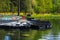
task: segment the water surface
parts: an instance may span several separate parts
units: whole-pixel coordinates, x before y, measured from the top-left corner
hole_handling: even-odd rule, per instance
[[[52,24],[52,28],[51,29],[46,29],[46,30],[39,30],[39,31],[38,30],[31,30],[30,33],[29,32],[30,36],[27,37],[22,37],[22,40],[60,40],[60,19],[52,19],[52,20],[49,20],[51,23]],[[22,31],[25,32],[24,34],[27,34],[28,32]],[[33,31],[32,33],[31,31]],[[33,33],[34,32],[34,33]],[[22,34],[21,35],[22,35]]]
[[[53,20],[48,20],[51,22],[52,26],[52,28],[51,29],[41,30],[35,30],[25,31],[27,30],[21,31],[16,31],[16,29],[14,33],[13,31],[14,35],[15,36],[12,36],[10,35],[12,39],[11,38],[11,40],[15,39],[13,40],[21,40],[19,39],[24,40],[60,40],[60,19],[51,19]],[[5,35],[10,32],[11,34],[11,31],[9,30],[7,31],[3,29],[0,29],[0,40],[4,40]],[[19,33],[20,33],[20,34],[19,35]]]

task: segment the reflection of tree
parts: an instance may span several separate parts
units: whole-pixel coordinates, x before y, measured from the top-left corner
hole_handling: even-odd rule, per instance
[[[60,31],[60,20],[58,19],[53,19],[49,21],[53,22],[52,23],[52,30],[51,30],[39,31],[37,33],[34,40],[40,39],[41,38],[42,40],[42,36],[46,36],[49,32],[50,34],[50,31],[51,31],[51,35],[52,33],[53,37],[56,37],[56,34],[57,36]],[[55,39],[54,38],[54,40],[55,40]]]
[[[34,37],[37,31],[35,30],[28,30],[30,31],[26,30],[21,30],[20,32],[20,36],[21,40],[33,40]]]
[[[59,38],[57,38],[59,34],[60,30],[59,32],[60,29],[59,24],[60,24],[60,20],[58,19],[53,19],[51,20],[52,24],[52,28],[51,33],[50,35],[53,35],[48,37],[51,39],[49,40],[57,40]]]
[[[34,40],[40,39],[41,38],[42,40],[42,36],[46,35],[51,32],[49,31],[51,30],[46,30],[44,31],[37,31],[37,35],[36,33]]]
[[[53,26],[52,33],[54,35],[58,35],[58,34],[60,31],[60,23],[59,19],[55,19],[57,20],[53,19],[52,21],[53,25],[51,26]]]
[[[37,30],[36,36],[35,34],[34,40],[36,40],[43,37],[40,36],[42,36],[42,32],[38,31]]]

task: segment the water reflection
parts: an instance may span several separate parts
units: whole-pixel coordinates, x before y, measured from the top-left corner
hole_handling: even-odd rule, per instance
[[[41,40],[45,39],[48,40],[60,40],[60,33],[57,35],[48,34],[46,35],[42,35],[42,36]]]
[[[19,36],[19,31],[14,30],[16,31],[12,33],[14,33],[14,36],[11,36],[12,40],[19,40],[20,37],[20,40],[60,40],[60,19],[55,19],[57,20],[53,19],[51,20],[50,20],[52,24],[52,29],[48,29],[43,31],[44,30],[37,31],[39,30],[32,30],[28,31],[24,30],[25,31],[20,31],[20,35]],[[8,31],[0,30],[0,40],[4,40],[6,38],[4,38],[7,32],[10,32],[11,34],[11,31]],[[7,38],[9,38],[8,36]]]
[[[31,36],[25,37],[21,37],[24,38],[21,40],[25,40],[24,39],[27,40],[60,40],[60,19],[53,19],[51,20],[50,20],[52,25],[52,29],[48,29],[43,31],[42,30],[38,31],[39,30],[35,31],[37,30],[33,31],[34,30],[29,31],[31,34],[31,35],[29,34]],[[22,32],[26,32],[23,34],[25,34],[29,33],[25,31]],[[31,32],[31,31],[36,32],[34,33]],[[34,34],[33,36],[32,34]],[[22,34],[21,33],[21,35],[22,35]],[[30,39],[28,39],[28,38],[29,38]]]
[[[7,30],[1,29],[0,32],[0,40],[20,40],[20,30],[16,30],[12,29],[13,30]]]
[[[8,35],[6,35],[4,39],[5,40],[11,40],[10,36]]]
[[[39,40],[44,40],[42,39],[47,40],[60,40],[60,21],[58,20],[52,20],[52,22],[53,26],[52,24],[53,28],[48,31],[51,31],[46,34],[41,33],[44,35],[42,35],[40,39],[39,37]],[[36,39],[37,40],[38,40],[38,38]]]

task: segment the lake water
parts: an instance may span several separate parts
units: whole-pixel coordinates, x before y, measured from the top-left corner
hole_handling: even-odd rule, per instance
[[[13,39],[16,40],[60,40],[60,19],[51,19],[53,20],[48,20],[51,22],[52,26],[52,28],[51,29],[41,30],[35,30],[25,31],[27,30],[21,31],[17,31],[19,30],[15,31],[14,29],[13,34],[15,35],[11,36],[12,39],[11,40]],[[0,40],[4,40],[4,39],[7,34],[7,33],[11,33],[13,31],[9,30],[8,31],[0,29]],[[19,33],[20,33],[20,34],[19,35]],[[10,36],[10,35],[9,34],[9,36]],[[21,39],[19,39],[19,38],[20,38]]]
[[[42,30],[38,31],[38,30],[33,31],[34,30],[30,30],[32,31],[30,35],[30,36],[22,38],[23,40],[60,40],[60,19],[51,19],[53,20],[48,20],[51,22],[52,26],[52,28],[50,29]],[[24,33],[27,34],[27,33],[28,32]],[[33,32],[34,32],[35,32],[34,34]],[[24,38],[25,38],[26,39],[24,39]]]

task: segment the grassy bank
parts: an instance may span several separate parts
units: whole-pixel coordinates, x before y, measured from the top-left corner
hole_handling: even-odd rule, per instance
[[[59,13],[57,14],[49,13],[51,14],[35,14],[35,13],[30,16],[37,19],[60,19],[60,14]],[[9,13],[4,12],[6,13],[0,13],[0,15],[4,15],[2,16],[9,15],[17,15],[19,13],[15,12],[17,13],[7,12]],[[21,13],[19,14],[23,16],[24,14],[25,13]]]
[[[32,14],[31,17],[33,17],[37,19],[44,19],[42,20],[47,19],[60,19],[60,14]]]

